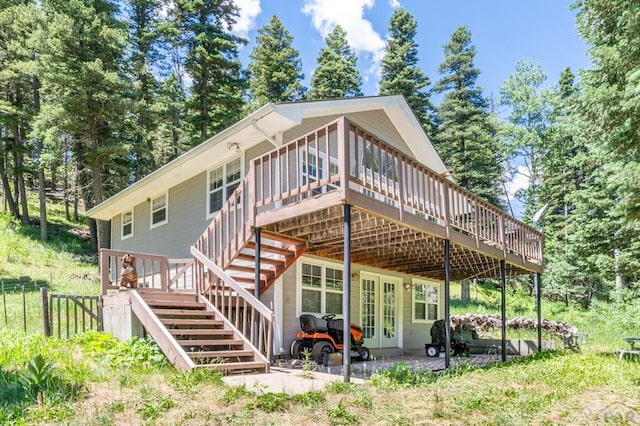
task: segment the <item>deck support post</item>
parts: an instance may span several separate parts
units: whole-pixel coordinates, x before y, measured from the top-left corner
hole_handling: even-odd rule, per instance
[[[261,267],[260,263],[261,253],[261,228],[257,226],[254,230],[255,242],[255,248],[254,252],[255,260],[254,291],[254,295],[256,299],[260,300]],[[256,347],[259,347],[259,329],[260,331],[259,317],[257,314],[255,319],[254,317],[255,329],[255,335],[253,336]]]
[[[450,322],[450,240],[446,239],[444,242],[444,276],[445,280],[444,285],[444,301],[445,303],[444,308],[445,350],[445,368],[449,369],[450,365],[451,337]]]
[[[501,345],[502,361],[506,363],[507,357],[507,351],[506,328],[506,270],[505,261],[503,258],[500,262],[500,272],[501,294]]]
[[[344,383],[350,383],[351,370],[350,369],[351,363],[350,354],[351,350],[350,335],[350,326],[351,322],[350,317],[350,300],[351,278],[351,207],[348,203],[343,205],[344,215],[344,230],[343,241],[344,247],[343,280],[344,293],[343,302],[343,322],[344,326],[343,331],[344,340],[343,353],[343,367]]]
[[[542,325],[541,302],[541,274],[537,272],[534,276],[535,300],[537,316],[537,329],[538,349],[539,353],[542,349]]]

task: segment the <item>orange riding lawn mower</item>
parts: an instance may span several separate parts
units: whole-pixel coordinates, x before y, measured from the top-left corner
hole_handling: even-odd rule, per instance
[[[309,314],[302,314],[300,317],[300,326],[302,331],[296,334],[296,339],[292,342],[290,351],[293,359],[305,359],[305,352],[310,353],[312,359],[319,364],[323,363],[325,355],[337,352],[343,352],[344,348],[344,323],[343,319],[334,319],[336,314],[329,314],[322,316],[320,321],[316,316]],[[363,346],[364,340],[364,334],[362,329],[358,324],[351,323],[350,327],[351,357],[366,361],[370,359],[370,353],[369,349]]]

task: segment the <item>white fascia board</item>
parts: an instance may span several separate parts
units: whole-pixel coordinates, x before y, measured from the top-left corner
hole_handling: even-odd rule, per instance
[[[212,163],[211,158],[220,158],[220,154],[228,151],[226,144],[230,142],[238,142],[242,149],[246,149],[265,140],[264,135],[253,127],[253,123],[269,134],[274,134],[297,124],[286,117],[280,116],[275,111],[275,104],[269,103],[248,116],[173,160],[88,211],[86,215],[95,219],[108,221],[123,211],[141,203],[154,194],[164,191],[206,170]]]

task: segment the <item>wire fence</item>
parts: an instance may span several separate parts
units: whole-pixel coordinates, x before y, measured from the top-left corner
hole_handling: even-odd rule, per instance
[[[0,301],[1,305],[0,318],[0,327],[15,331],[19,330],[27,334],[37,333],[60,338],[69,338],[76,334],[91,330],[102,331],[102,305],[101,296],[49,294],[46,283],[31,280],[27,277],[21,277],[15,280],[0,280]]]

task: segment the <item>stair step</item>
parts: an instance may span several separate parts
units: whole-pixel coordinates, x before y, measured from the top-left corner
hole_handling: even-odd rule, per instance
[[[223,329],[168,329],[171,335],[182,336],[190,335],[193,336],[226,336],[233,335],[233,330]]]
[[[189,309],[153,309],[154,313],[158,316],[175,316],[188,317],[209,318],[214,319],[216,314],[212,311],[199,310]]]
[[[273,265],[277,268],[282,268],[285,266],[285,262],[279,259],[265,258],[261,257],[260,261],[262,265],[263,264]],[[241,253],[236,256],[236,259],[246,261],[255,262],[255,256],[243,253]]]
[[[255,267],[252,267],[232,264],[227,267],[227,270],[230,270],[238,272],[255,273]],[[275,276],[275,271],[271,270],[266,270],[261,268],[261,275],[263,275],[265,279]]]
[[[232,277],[237,283],[250,284],[255,284],[255,280],[254,278],[244,277],[234,277],[236,276]],[[260,281],[263,283],[266,283],[266,280],[263,278],[262,277]]]
[[[206,308],[206,304],[201,302],[172,301],[168,300],[150,300],[145,302],[152,308],[157,307],[163,308],[164,307],[172,308],[191,309],[197,310],[198,309],[202,309]]]
[[[217,371],[244,370],[257,370],[257,369],[266,371],[267,367],[266,362],[253,361],[255,362],[245,362],[223,363],[201,364],[195,365],[194,369],[209,369]]]
[[[145,301],[156,300],[164,300],[181,301],[194,302],[198,300],[198,298],[195,294],[191,293],[170,293],[158,291],[149,291],[145,290],[144,292],[140,291],[139,292],[142,297]]]
[[[292,236],[274,233],[266,230],[261,230],[261,237],[267,239],[277,241],[291,245],[300,246],[307,246],[305,241]]]
[[[260,244],[261,251],[273,253],[281,255],[287,257],[291,256],[295,256],[295,251],[284,248],[277,247],[265,244]],[[247,242],[246,247],[250,249],[255,250],[256,246],[255,242]]]
[[[167,326],[172,326],[170,325],[179,326],[205,326],[218,327],[223,325],[225,321],[214,319],[185,319],[165,318],[161,318],[160,321]]]
[[[181,346],[185,347],[206,346],[234,346],[243,345],[243,340],[239,339],[220,339],[216,340],[208,339],[176,339],[176,342]]]
[[[228,358],[245,357],[254,356],[254,352],[251,350],[221,350],[219,351],[202,351],[186,352],[189,357],[193,359],[194,358]]]

